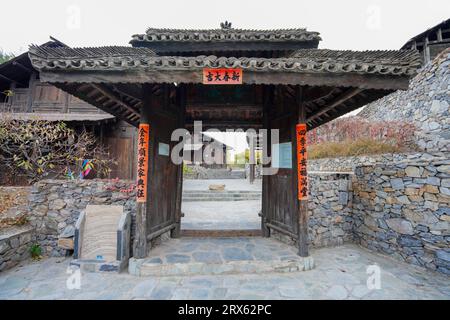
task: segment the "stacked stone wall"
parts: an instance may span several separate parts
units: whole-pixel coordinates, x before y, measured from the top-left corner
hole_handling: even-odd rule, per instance
[[[414,125],[417,129],[414,136],[414,140],[420,149],[427,152],[442,151],[450,152],[450,49],[446,49],[434,59],[434,60],[423,67],[411,81],[408,90],[404,91],[397,91],[378,100],[366,106],[358,115],[367,119],[376,121],[383,120],[398,120],[408,122]]]

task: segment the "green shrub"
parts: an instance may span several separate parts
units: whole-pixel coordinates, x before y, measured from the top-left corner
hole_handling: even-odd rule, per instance
[[[30,247],[30,251],[31,257],[35,260],[39,260],[41,258],[42,254],[42,249],[39,244],[34,244]]]

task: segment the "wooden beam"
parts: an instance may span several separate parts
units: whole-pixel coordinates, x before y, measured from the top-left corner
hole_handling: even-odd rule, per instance
[[[440,27],[437,31],[437,41],[441,42],[443,39],[442,34],[442,30]]]
[[[370,74],[362,74],[350,72],[336,73],[312,73],[290,72],[266,72],[248,71],[244,70],[244,84],[266,84],[324,86],[339,87],[360,87],[366,89],[390,89],[394,90],[403,89],[407,89],[409,84],[409,76]],[[171,83],[175,82],[180,84],[185,83],[203,83],[201,69],[175,70],[157,70],[147,70],[125,71],[91,71],[49,72],[45,71],[40,73],[43,81],[51,83],[60,82],[116,83]]]
[[[355,96],[363,91],[365,89],[357,88],[353,88],[355,89],[350,89],[337,97],[337,98],[328,105],[322,108],[318,111],[306,119],[306,122],[309,122],[315,119],[328,112],[339,105]]]
[[[130,124],[135,127],[138,127],[138,122],[128,119],[120,112],[112,108],[109,108],[99,103],[92,98],[87,96],[86,94],[79,91],[77,85],[71,84],[55,83],[53,85],[64,91],[65,91],[80,99],[85,101],[90,104],[100,109],[105,112],[113,115],[120,119],[122,119]]]
[[[305,200],[298,200],[297,212],[298,222],[298,226],[297,230],[298,234],[298,252],[299,256],[303,257],[307,257],[309,255],[308,244],[308,200],[304,199]],[[298,180],[298,171],[297,150],[297,146],[300,142],[297,136],[296,130],[294,125],[293,133],[294,133],[292,141],[297,143],[296,144],[292,143],[293,153],[293,167],[296,170],[292,170],[293,177],[293,189],[295,198],[298,199],[299,190],[298,189],[299,185]],[[306,111],[303,100],[304,98],[302,87],[298,86],[297,91],[296,89],[297,115],[296,124],[301,124],[306,123]]]
[[[31,69],[27,67],[16,61],[15,61],[11,63],[14,65],[12,66],[16,66],[18,67],[24,71],[25,71],[31,74],[35,72]]]
[[[23,83],[19,81],[15,80],[3,75],[4,74],[0,74],[0,78],[6,80],[6,81],[14,83],[19,84],[24,87],[25,87],[27,86]]]
[[[117,104],[123,107],[132,113],[136,115],[139,115],[139,113],[132,107],[126,103],[124,102],[119,98],[112,92],[107,88],[101,85],[97,84],[92,84],[93,87],[111,100],[115,102]]]

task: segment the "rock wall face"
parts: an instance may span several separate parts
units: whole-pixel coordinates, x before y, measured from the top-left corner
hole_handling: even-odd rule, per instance
[[[309,211],[309,236],[310,244],[314,247],[336,246],[353,240],[353,236],[352,231],[353,227],[352,206],[352,174],[317,173],[309,174],[310,196],[308,207]]]
[[[347,242],[355,242],[370,249],[391,255],[398,259],[450,275],[450,161],[448,156],[426,155],[423,156],[407,155],[388,157],[387,162],[377,161],[360,164],[354,167],[354,173],[310,172],[309,227],[309,239],[311,247],[334,246]],[[30,221],[35,230],[33,239],[43,247],[44,254],[52,256],[65,255],[66,251],[57,247],[58,236],[69,235],[80,213],[89,204],[107,204],[121,205],[135,217],[135,192],[129,192],[129,182],[96,180],[73,181],[43,180],[34,185],[30,197]],[[294,245],[295,240],[274,232],[271,236]],[[132,238],[134,233],[134,220],[132,226]]]
[[[399,120],[409,122],[415,125],[417,129],[414,140],[420,149],[427,152],[434,151],[450,151],[450,48],[440,54],[435,59],[420,70],[416,77],[411,80],[408,91],[397,91],[366,106],[358,115],[367,119],[378,120]]]
[[[332,158],[314,159],[308,161],[308,172],[315,171],[342,172],[354,172],[357,167],[370,165],[372,166],[383,165],[387,163],[395,163],[403,161],[413,161],[420,160],[424,161],[441,160],[450,159],[450,152],[432,152],[428,153],[420,152],[416,153],[405,153],[385,154],[361,156],[343,157]]]
[[[395,163],[379,164],[375,166],[361,166],[356,169],[353,184],[353,229],[355,241],[363,246],[376,251],[391,255],[402,260],[450,275],[450,160],[436,160],[430,160],[403,161]]]
[[[81,212],[86,209],[86,205],[120,205],[124,206],[124,212],[130,212],[134,222],[135,210],[135,191],[130,190],[130,181],[109,181],[95,179],[97,180],[44,180],[40,181],[33,186],[29,198],[30,223],[35,230],[36,238],[36,242],[40,244],[44,254],[48,256],[65,256],[66,250],[58,247],[58,239],[62,234],[65,237],[73,236],[75,230],[74,226]],[[132,222],[132,229],[135,223]]]
[[[33,229],[29,227],[15,227],[0,235],[0,271],[2,271],[13,267],[30,257],[30,249],[32,244],[33,236]]]

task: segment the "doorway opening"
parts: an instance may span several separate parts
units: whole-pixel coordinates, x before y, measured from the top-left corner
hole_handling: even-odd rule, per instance
[[[181,231],[182,236],[261,236],[262,180],[259,174],[257,162],[260,158],[260,150],[256,150],[248,141],[246,133],[242,132],[202,132],[200,139],[194,135],[190,137],[184,147],[183,180]],[[250,158],[257,160],[255,165],[250,165]],[[253,150],[254,158],[250,155]]]

